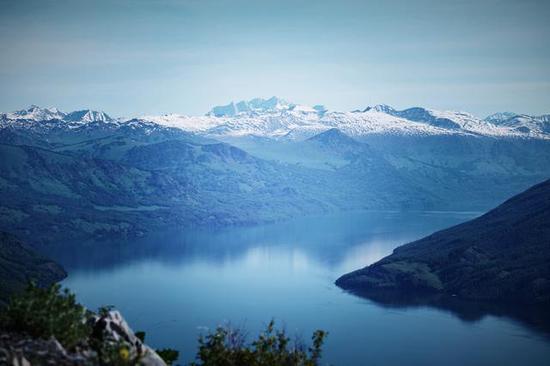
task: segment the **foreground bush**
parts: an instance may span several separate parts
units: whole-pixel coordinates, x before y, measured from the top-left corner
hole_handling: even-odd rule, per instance
[[[12,298],[9,304],[0,314],[0,364],[24,364],[22,358],[35,364],[49,364],[66,365],[81,364],[84,359],[86,365],[137,365],[141,364],[154,365],[173,365],[179,355],[178,351],[170,349],[162,349],[154,352],[144,343],[145,333],[132,331],[118,312],[108,307],[101,308],[97,313],[91,312],[76,302],[75,295],[55,284],[46,289],[30,284],[23,293]],[[247,343],[243,332],[229,327],[218,327],[215,332],[199,338],[199,347],[196,360],[191,366],[318,366],[321,355],[321,348],[327,333],[319,330],[313,333],[311,346],[307,347],[301,342],[291,341],[284,330],[276,330],[272,320],[265,330],[252,343]],[[20,348],[21,341],[25,342],[35,352],[27,353]],[[55,346],[53,337],[63,346],[64,350]]]
[[[29,284],[25,291],[21,294],[12,298],[4,312],[0,316],[1,328],[10,331],[23,333],[35,338],[47,339],[54,336],[66,349],[71,350],[77,345],[86,341],[91,333],[91,328],[87,325],[87,321],[91,315],[85,308],[76,302],[75,296],[66,289],[62,292],[60,284],[55,284],[46,289],[39,288],[33,284]]]
[[[229,327],[218,327],[214,333],[199,338],[199,350],[197,356],[197,363],[191,364],[197,366],[240,366],[244,365],[251,366],[317,366],[321,356],[321,348],[327,333],[319,329],[312,334],[312,346],[306,349],[302,343],[296,341],[292,342],[283,330],[274,330],[274,321],[271,321],[265,330],[251,344],[246,344],[243,332]]]
[[[160,356],[143,343],[144,333],[140,332],[136,335],[130,328],[120,314],[109,307],[103,307],[96,313],[87,310],[75,301],[75,295],[66,290],[61,291],[61,287],[56,284],[44,289],[31,284],[22,294],[13,297],[0,316],[0,364],[8,364],[17,365],[21,364],[84,365],[126,366],[143,364],[150,365],[165,365]],[[163,350],[169,364],[177,355],[177,351]],[[61,349],[56,341],[63,347]]]

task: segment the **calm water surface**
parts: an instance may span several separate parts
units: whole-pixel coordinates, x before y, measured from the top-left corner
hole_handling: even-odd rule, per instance
[[[390,253],[397,246],[421,237],[434,231],[473,218],[476,213],[447,213],[435,212],[413,213],[370,212],[301,219],[285,223],[214,231],[199,230],[163,232],[132,242],[107,242],[88,243],[75,249],[56,249],[51,252],[67,269],[70,275],[63,284],[76,292],[79,300],[90,308],[113,304],[120,309],[134,329],[147,331],[147,342],[155,347],[172,347],[180,350],[182,364],[194,359],[198,334],[225,322],[246,327],[253,335],[273,317],[290,332],[309,340],[310,333],[319,328],[329,331],[323,362],[335,365],[550,365],[550,339],[545,331],[511,316],[506,313],[472,309],[464,313],[421,304],[390,306],[351,295],[333,285],[334,280],[342,274],[369,264]]]

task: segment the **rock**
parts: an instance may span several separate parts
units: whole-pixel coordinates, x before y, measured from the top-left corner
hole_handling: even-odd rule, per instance
[[[117,357],[122,356],[131,364],[146,366],[166,366],[166,364],[155,351],[145,344],[138,338],[118,311],[108,311],[103,314],[94,316],[89,320],[92,332],[87,345],[83,345],[69,352],[54,338],[48,339],[35,339],[19,333],[0,333],[0,365],[21,366],[30,365],[57,365],[64,366],[69,365],[84,366],[101,364],[106,365],[118,364],[112,360],[113,354]],[[94,350],[92,346],[99,348],[101,352]]]
[[[128,347],[128,358],[138,360],[140,365],[149,366],[166,366],[165,363],[155,351],[145,344],[138,338],[118,311],[112,310],[102,314],[95,316],[91,319],[93,332],[91,337],[100,341],[103,345],[105,343],[120,347],[122,345]]]
[[[97,357],[95,353],[83,350],[79,352],[69,353],[53,338],[48,340],[30,338],[20,334],[14,333],[0,333],[0,365],[22,366],[25,365],[58,365],[62,366],[69,365],[81,365],[85,366],[96,364],[92,361]]]

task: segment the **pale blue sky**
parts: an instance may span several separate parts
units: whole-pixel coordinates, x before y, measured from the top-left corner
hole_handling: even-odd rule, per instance
[[[550,113],[550,1],[519,0],[325,1],[158,0],[96,1],[0,0],[0,111],[8,111],[35,104],[70,110],[85,108],[101,109],[114,116],[165,113],[204,114],[214,105],[236,100],[276,95],[297,103],[326,105],[329,109],[350,110],[384,102],[399,108],[419,105],[433,108],[465,110],[481,116],[497,111],[539,114]]]

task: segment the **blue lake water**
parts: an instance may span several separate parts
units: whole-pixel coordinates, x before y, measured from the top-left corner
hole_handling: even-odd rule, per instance
[[[420,303],[389,305],[358,297],[343,291],[332,284],[340,275],[371,263],[390,253],[397,246],[422,237],[434,231],[476,217],[475,213],[445,212],[400,213],[396,212],[364,212],[320,217],[304,218],[283,223],[221,230],[173,230],[130,241],[92,242],[54,250],[50,253],[67,268],[69,275],[64,284],[76,293],[79,300],[93,310],[102,305],[114,305],[122,312],[134,329],[147,331],[147,342],[155,347],[172,347],[181,351],[181,364],[194,360],[198,334],[226,323],[245,328],[253,336],[273,318],[290,333],[309,341],[310,333],[319,328],[329,332],[322,362],[334,365],[550,365],[550,338],[545,329],[538,326],[536,315],[530,316],[529,309],[521,309],[513,314],[470,304],[464,312],[455,307],[431,306]]]

